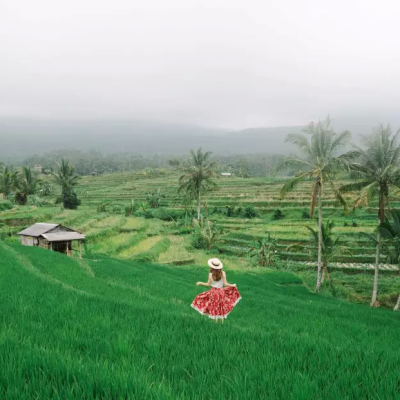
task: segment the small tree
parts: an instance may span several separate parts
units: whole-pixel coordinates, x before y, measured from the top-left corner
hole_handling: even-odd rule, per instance
[[[200,220],[193,220],[193,225],[195,230],[194,243],[194,247],[200,249],[204,249],[211,250],[217,243],[221,241],[221,232],[211,221],[207,220],[205,221],[201,216]]]
[[[341,236],[334,237],[333,232],[334,224],[331,220],[327,220],[325,224],[322,225],[322,245],[321,249],[322,267],[322,273],[321,284],[324,283],[326,276],[331,280],[328,270],[329,263],[336,257],[346,252],[351,254],[342,243]],[[318,253],[318,231],[308,226],[305,227],[310,231],[311,246],[295,244],[287,248],[288,251],[295,251],[302,250],[311,251],[315,258]]]
[[[75,167],[71,166],[70,165],[68,160],[62,159],[61,163],[57,163],[57,168],[55,173],[52,174],[57,184],[61,186],[62,194],[63,205],[65,209],[71,208],[76,209],[80,203],[78,199],[76,194],[73,189],[78,183],[79,177],[75,172]]]
[[[147,201],[151,208],[159,208],[160,206],[160,204],[163,198],[165,198],[165,197],[164,193],[163,195],[160,188],[158,188],[155,190],[147,192],[146,197]]]
[[[68,190],[63,192],[62,199],[63,203],[63,207],[67,209],[77,209],[81,202],[78,198],[77,194],[72,190]]]
[[[277,243],[276,239],[273,239],[269,233],[266,237],[261,239],[257,239],[253,244],[250,250],[249,249],[249,254],[250,258],[257,257],[257,261],[259,266],[273,266],[275,262],[278,258],[277,251]]]

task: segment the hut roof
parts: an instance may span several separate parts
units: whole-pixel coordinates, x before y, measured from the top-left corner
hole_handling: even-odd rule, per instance
[[[50,242],[61,241],[81,240],[85,239],[85,236],[77,232],[68,232],[60,231],[62,232],[46,233],[42,234],[43,237]]]
[[[18,233],[20,235],[36,237],[38,237],[56,227],[60,225],[58,224],[41,223],[37,223],[33,225]]]

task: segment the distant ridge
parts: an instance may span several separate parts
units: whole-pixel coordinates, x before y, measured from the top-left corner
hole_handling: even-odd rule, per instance
[[[287,133],[299,131],[302,127],[253,128],[230,132],[222,130],[205,128],[196,126],[146,121],[113,120],[73,121],[45,120],[22,118],[0,118],[0,137],[2,141],[0,148],[0,158],[19,157],[45,153],[52,150],[63,149],[97,150],[106,153],[128,152],[139,153],[144,155],[161,154],[181,155],[186,153],[192,148],[202,147],[217,154],[272,153],[288,152],[291,148],[283,143]]]

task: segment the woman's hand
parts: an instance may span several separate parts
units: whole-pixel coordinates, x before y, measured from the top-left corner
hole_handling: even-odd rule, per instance
[[[201,282],[197,282],[196,285],[196,286],[200,286],[201,284]]]

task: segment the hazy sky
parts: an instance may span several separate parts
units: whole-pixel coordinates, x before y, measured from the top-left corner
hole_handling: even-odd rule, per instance
[[[15,0],[0,0],[0,115],[18,115],[57,118],[144,118],[232,128],[302,124],[330,113],[333,117],[372,116],[391,119],[400,103],[400,4],[398,0],[274,0]]]

